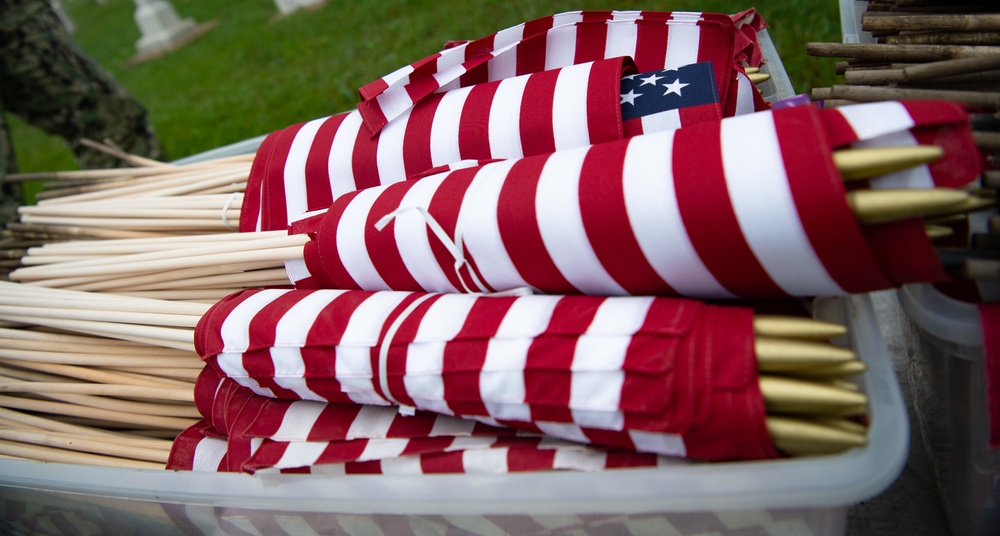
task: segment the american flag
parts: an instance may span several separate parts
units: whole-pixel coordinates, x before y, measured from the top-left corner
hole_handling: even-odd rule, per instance
[[[638,134],[671,130],[699,122],[722,119],[718,93],[710,63],[698,63],[674,69],[632,74],[622,78],[620,89],[622,116],[625,136],[630,137]]]
[[[562,13],[519,24],[483,38],[446,49],[413,63],[360,88],[361,102],[358,106],[367,128],[374,135],[417,102],[442,89],[446,90],[610,57],[627,56],[633,58],[640,72],[668,69],[705,61],[713,63],[724,109],[737,113],[753,112],[762,102],[752,96],[756,90],[752,84],[738,84],[737,92],[749,92],[746,96],[730,95],[730,81],[735,81],[735,57],[747,58],[745,46],[752,46],[728,15],[691,12],[612,11],[575,11]],[[741,48],[736,50],[738,33]],[[738,110],[737,101],[746,103]]]
[[[677,298],[561,296],[499,296],[327,290],[247,289],[218,302],[200,321],[195,336],[197,350],[209,366],[260,396],[338,404],[389,405],[472,419],[494,426],[508,426],[571,441],[633,451],[711,460],[772,458],[776,455],[764,425],[764,407],[757,381],[751,310],[737,307],[719,307]],[[202,402],[202,412],[215,412]]]
[[[802,107],[753,114],[549,154],[493,163],[340,196],[327,211],[294,223],[291,231],[311,234],[303,259],[286,263],[291,281],[302,287],[419,290],[442,292],[497,291],[528,286],[547,293],[582,293],[599,295],[660,294],[723,298],[737,297],[838,295],[888,288],[904,283],[946,279],[920,221],[860,226],[846,202],[844,186],[830,156],[834,146],[890,138],[911,132],[917,137],[941,136],[952,166],[924,166],[928,173],[963,184],[977,177],[981,163],[960,155],[976,154],[964,115],[951,103],[866,104],[858,113],[847,107],[830,110]],[[875,126],[859,118],[869,114],[880,119]]]

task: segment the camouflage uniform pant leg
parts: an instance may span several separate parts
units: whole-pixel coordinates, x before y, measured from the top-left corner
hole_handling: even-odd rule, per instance
[[[0,97],[9,112],[15,113],[29,123],[49,133],[65,139],[82,167],[115,167],[122,164],[117,159],[81,145],[80,138],[101,140],[108,139],[128,152],[156,159],[165,158],[162,147],[151,126],[145,108],[108,73],[87,56],[72,39],[46,0],[0,0]]]

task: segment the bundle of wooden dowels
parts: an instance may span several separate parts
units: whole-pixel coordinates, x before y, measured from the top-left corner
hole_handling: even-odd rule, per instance
[[[0,455],[37,460],[130,467],[162,467],[172,438],[199,418],[193,403],[193,384],[202,364],[194,350],[194,326],[209,306],[45,288],[0,282],[0,320],[12,326],[0,329],[0,447]],[[826,454],[866,444],[865,424],[855,418],[867,412],[867,398],[849,378],[864,372],[866,366],[852,351],[827,343],[846,334],[844,326],[804,318],[758,315],[754,322],[761,389],[768,411],[767,426],[778,449],[790,455]]]

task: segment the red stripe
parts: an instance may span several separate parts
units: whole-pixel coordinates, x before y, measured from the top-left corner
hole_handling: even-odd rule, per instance
[[[431,156],[431,134],[434,116],[444,93],[438,93],[430,96],[414,106],[407,121],[403,144],[403,161],[406,177],[410,178],[433,167],[433,162]]]
[[[369,291],[348,291],[339,295],[321,310],[307,335],[305,344],[307,348],[313,347],[318,348],[325,347],[332,348],[339,344],[354,312],[360,305],[375,293]],[[306,374],[315,377],[333,377],[334,369],[328,366],[316,369],[320,374],[310,374],[310,370],[307,366]]]
[[[437,437],[426,437],[409,439],[405,448],[401,451],[400,456],[417,455],[425,453],[434,453],[443,452],[447,449],[452,446],[455,440],[454,436],[441,436]]]
[[[337,249],[337,229],[343,217],[344,212],[352,200],[359,194],[360,189],[340,196],[334,202],[323,217],[322,226],[313,240],[307,243],[304,252],[305,259],[311,273],[326,288],[355,289],[359,288],[358,284],[351,276],[344,265]]]
[[[307,211],[322,209],[328,207],[333,201],[331,178],[329,174],[329,157],[334,137],[341,124],[348,114],[342,113],[331,117],[324,121],[317,131],[305,162],[306,195],[307,199]]]
[[[734,110],[737,97],[737,87],[735,83],[735,74],[733,53],[735,44],[735,26],[728,16],[713,16],[709,14],[703,14],[704,20],[698,22],[699,33],[697,62],[712,62],[713,69],[721,103],[728,104],[731,100]],[[731,86],[730,80],[734,82]]]
[[[519,159],[511,168],[499,195],[497,215],[499,231],[505,248],[519,274],[527,284],[550,293],[563,294],[579,292],[565,278],[547,253],[537,222],[535,197],[540,174],[547,160],[547,155]]]
[[[927,236],[922,222],[918,219],[899,221],[873,225],[865,225],[863,231],[870,248],[885,272],[896,286],[909,283],[938,282],[948,281],[950,278],[941,265],[932,242]]]
[[[365,249],[375,268],[389,289],[414,291],[421,290],[419,284],[409,272],[399,252],[399,246],[396,242],[395,232],[396,220],[392,220],[381,230],[376,229],[376,222],[399,207],[403,198],[417,181],[405,181],[385,188],[375,200],[367,215],[364,227]]]
[[[363,406],[359,405],[333,404],[327,404],[322,411],[310,429],[307,437],[307,441],[338,440],[346,438],[352,425],[355,421]]]
[[[588,428],[581,428],[584,435],[591,444],[607,447],[632,450],[636,448],[627,432],[623,431]]]
[[[545,71],[545,37],[548,31],[552,28],[553,20],[551,16],[533,20],[525,23],[522,32],[522,40],[515,49],[516,59],[516,71],[518,75]]]
[[[402,363],[402,370],[405,371],[405,346],[391,346],[398,337],[386,342],[387,333],[397,319],[415,300],[419,299],[422,295],[418,293],[412,293],[404,297],[384,320],[376,344],[372,346],[369,353],[371,370],[373,371],[372,384],[372,391],[386,400],[391,400],[383,390],[380,377],[380,352],[382,344],[390,344],[387,360],[386,370],[391,374],[394,372],[398,373],[400,367],[398,363]],[[397,330],[397,337],[401,331],[401,326]],[[400,390],[400,393],[405,394],[405,390]],[[406,341],[408,339],[397,339]]]
[[[525,155],[545,154],[555,152],[555,144],[553,122],[553,110],[554,94],[559,70],[551,70],[531,75],[526,82],[519,115],[519,129],[522,147]]]
[[[570,408],[571,374],[567,373],[571,368],[578,337],[563,335],[569,333],[584,333],[591,323],[604,300],[600,298],[587,299],[562,299],[555,306],[549,324],[544,332],[533,340],[528,349],[524,375],[525,389],[525,401],[531,408],[531,419],[535,422],[574,422]]]
[[[460,87],[465,87],[482,84],[489,81],[487,62],[492,56],[494,45],[495,34],[471,42],[465,49],[465,61],[462,63],[466,65],[467,71],[459,77],[459,83]]]
[[[428,204],[428,211],[443,229],[449,237],[454,237],[459,214],[465,194],[480,168],[474,167],[460,169],[452,172],[439,184]],[[428,227],[426,231],[431,250],[438,264],[452,286],[457,289],[463,289],[459,276],[454,269],[455,259],[438,237]],[[470,288],[473,288],[470,281]]]
[[[461,159],[471,159],[492,158],[489,142],[489,121],[490,109],[498,87],[497,83],[475,85],[470,91],[461,114],[458,140]]]
[[[386,433],[386,437],[430,437],[435,423],[438,418],[437,415],[425,412],[417,412],[414,416],[408,417],[396,414]]]
[[[319,465],[331,463],[351,462],[360,459],[369,441],[368,439],[356,439],[354,440],[330,442],[320,455],[312,465]]]
[[[420,455],[420,462],[421,469],[424,474],[447,473],[464,473],[463,456],[463,451],[457,451],[453,452],[448,452]]]
[[[717,121],[722,118],[721,106],[717,102],[715,103],[685,107],[678,110],[680,118],[680,122],[682,126],[695,124],[700,122]]]
[[[586,110],[588,121],[589,139],[591,144],[622,139],[623,135],[623,129],[621,115],[621,100],[620,85],[621,77],[624,71],[633,71],[634,67],[631,61],[623,57],[607,61],[598,61],[593,64],[589,75],[587,91]]]
[[[371,132],[362,127],[358,132],[354,144],[351,159],[352,170],[355,189],[359,190],[380,185],[381,181],[377,164],[377,150],[380,137],[371,137]]]
[[[505,297],[499,298],[477,299],[469,311],[462,328],[454,338],[444,348],[442,372],[444,391],[444,397],[457,416],[488,416],[489,412],[482,402],[478,374],[485,362],[490,339],[475,336],[484,331],[495,334],[510,308],[517,298]],[[475,371],[476,378],[470,381],[463,375],[453,373],[457,371]]]
[[[256,232],[256,225],[262,209],[262,188],[275,142],[281,131],[276,131],[267,135],[256,152],[248,177],[247,185],[245,188],[244,199],[241,211],[239,227],[240,232]]]
[[[285,186],[284,181],[284,170],[292,142],[297,134],[304,124],[296,124],[283,129],[275,141],[263,180],[262,217],[262,231],[287,229],[288,221]]]
[[[588,19],[595,15],[588,14],[584,14],[584,22],[576,23],[576,40],[575,47],[574,64],[579,64],[604,59],[608,29],[607,24],[603,19],[599,21]],[[600,17],[600,12],[591,12],[598,17]]]
[[[203,360],[218,354],[224,350],[224,343],[221,336],[221,329],[222,325],[235,308],[263,289],[247,289],[227,296],[212,306],[200,319],[195,329],[194,339],[196,352]]]
[[[552,449],[526,448],[518,448],[509,448],[507,452],[507,466],[509,472],[521,472],[551,469],[555,466],[555,462],[556,450]],[[519,516],[525,518],[528,516]]]
[[[773,113],[776,130],[791,193],[798,215],[811,246],[828,273],[841,288],[851,294],[892,287],[869,250],[856,219],[845,201],[845,190],[840,175],[833,163],[827,141],[821,137],[823,124],[811,106],[781,110]]]
[[[378,101],[374,99],[371,100],[363,101],[357,105],[357,109],[363,120],[363,125],[360,130],[367,130],[370,135],[375,135],[389,122],[382,110]]]
[[[720,122],[707,124],[676,130],[672,153],[675,190],[682,219],[693,246],[716,280],[732,293],[742,297],[765,296],[784,296],[782,289],[775,284],[757,260],[744,238],[730,201],[723,170],[720,137]]]
[[[587,153],[582,166],[579,188],[579,199],[581,215],[588,239],[597,257],[609,275],[631,295],[677,294],[653,269],[644,255],[636,239],[627,214],[623,186],[623,166],[628,144],[624,142],[594,145]],[[660,177],[649,177],[651,181]]]
[[[637,29],[636,48],[634,60],[639,72],[646,72],[663,69],[665,65],[669,27],[662,21],[654,21],[640,20],[635,22]]]

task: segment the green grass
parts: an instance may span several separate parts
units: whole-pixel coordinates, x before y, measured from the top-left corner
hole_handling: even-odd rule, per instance
[[[547,3],[512,0],[401,0],[365,1],[330,0],[319,9],[279,18],[273,0],[172,0],[180,16],[201,23],[216,20],[219,25],[183,49],[144,63],[129,65],[139,33],[132,19],[135,4],[130,0],[110,0],[101,6],[87,0],[64,1],[77,27],[76,38],[84,50],[105,67],[145,105],[171,160],[354,107],[358,87],[395,69],[434,52],[448,39],[474,39],[531,18],[574,9],[630,9],[691,10],[727,13],[743,10],[753,4],[720,0],[680,1],[556,1]],[[826,0],[777,0],[758,6],[797,92],[833,82],[833,62],[805,56],[805,41],[840,41],[837,3]],[[13,136],[22,171],[70,169],[76,166],[62,142],[13,120]]]

